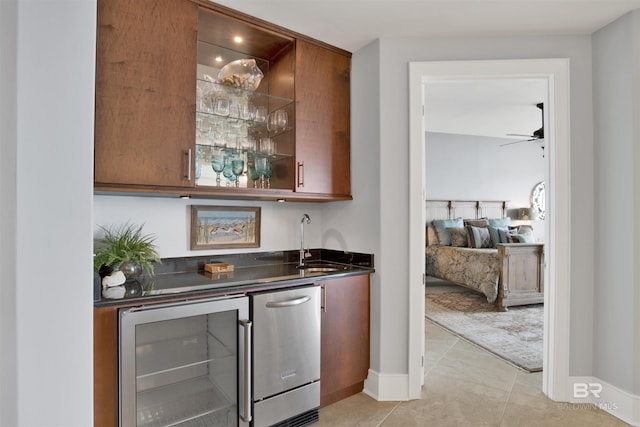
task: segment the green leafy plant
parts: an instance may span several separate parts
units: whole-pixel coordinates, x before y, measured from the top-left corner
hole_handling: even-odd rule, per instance
[[[152,234],[144,234],[142,231],[143,225],[136,226],[127,222],[127,223],[118,227],[100,227],[104,232],[104,237],[95,240],[96,246],[94,260],[94,267],[97,272],[104,266],[108,267],[114,270],[118,270],[125,262],[130,261],[138,264],[144,268],[150,276],[154,274],[154,267],[153,262],[161,262],[158,252],[154,244],[156,236]]]

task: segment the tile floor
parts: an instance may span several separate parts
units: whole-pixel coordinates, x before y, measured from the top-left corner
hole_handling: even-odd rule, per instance
[[[594,406],[584,406],[553,402],[541,392],[542,373],[527,373],[505,362],[501,359],[459,338],[437,325],[426,320],[426,353],[425,382],[421,399],[407,402],[378,402],[362,393],[343,400],[320,410],[320,422],[314,426],[380,426],[389,427],[432,426],[436,427],[459,426],[516,426],[520,427],[531,426],[552,427],[579,426],[583,427],[628,426],[627,424]]]

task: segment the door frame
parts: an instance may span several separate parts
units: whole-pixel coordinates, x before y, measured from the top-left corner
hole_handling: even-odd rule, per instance
[[[409,346],[408,350],[409,398],[419,398],[424,378],[424,284],[425,270],[424,253],[425,231],[425,166],[423,106],[424,102],[423,82],[436,80],[496,78],[540,78],[548,80],[548,107],[544,110],[546,144],[545,149],[545,201],[547,214],[545,222],[544,321],[543,378],[542,391],[553,400],[569,401],[569,360],[571,264],[570,230],[571,208],[569,98],[569,60],[565,58],[555,59],[410,62],[409,67],[409,226],[411,231],[409,242],[409,276],[412,280],[409,291]],[[415,280],[419,280],[420,286],[414,286]]]

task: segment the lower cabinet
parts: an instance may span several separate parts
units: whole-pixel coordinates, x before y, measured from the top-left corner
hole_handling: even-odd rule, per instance
[[[118,308],[114,307],[94,308],[94,427],[117,427],[119,418],[118,405],[119,405],[118,386]]]
[[[321,329],[321,408],[362,391],[369,367],[369,345],[370,333],[369,326],[370,322],[369,275],[360,275],[336,279],[328,279],[321,282],[323,294]]]
[[[369,275],[355,275],[341,278],[322,280],[321,349],[321,407],[325,406],[362,391],[369,367],[369,326],[370,320]],[[117,427],[119,422],[118,353],[118,310],[126,305],[118,306],[94,308],[94,427]]]

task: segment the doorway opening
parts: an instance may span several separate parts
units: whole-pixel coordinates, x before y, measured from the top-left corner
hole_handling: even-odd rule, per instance
[[[419,62],[410,64],[409,105],[410,119],[410,229],[423,231],[410,234],[410,277],[425,276],[424,248],[425,236],[425,157],[424,148],[425,130],[423,116],[425,98],[430,95],[423,92],[423,85],[429,82],[460,79],[471,80],[476,79],[527,78],[542,79],[547,82],[545,95],[547,102],[544,112],[545,134],[545,180],[548,184],[544,198],[548,213],[545,223],[545,267],[543,379],[543,392],[556,401],[566,399],[567,395],[569,348],[568,341],[570,312],[565,308],[569,306],[570,288],[570,246],[569,237],[570,201],[570,173],[568,107],[568,59],[553,59],[549,60],[516,60]],[[424,350],[424,286],[410,288],[409,358],[410,398],[417,398],[425,375],[421,363]]]

